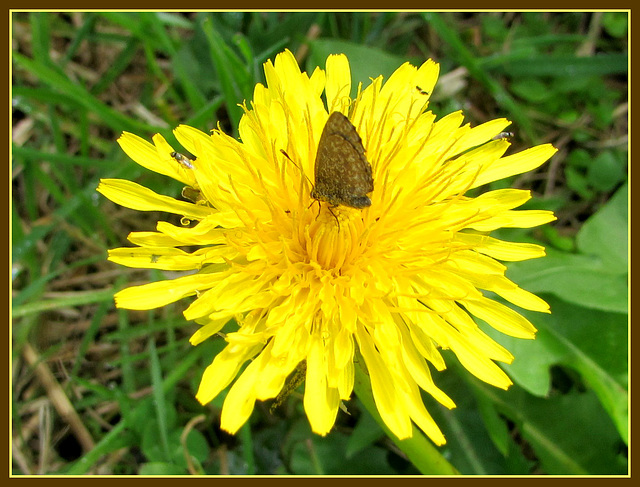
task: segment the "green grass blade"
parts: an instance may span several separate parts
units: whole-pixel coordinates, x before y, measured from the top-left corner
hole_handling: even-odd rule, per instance
[[[171,460],[169,448],[167,416],[167,412],[165,398],[165,394],[163,386],[162,373],[160,362],[156,348],[154,339],[151,337],[148,342],[149,348],[154,403],[157,415],[162,450],[167,462]]]

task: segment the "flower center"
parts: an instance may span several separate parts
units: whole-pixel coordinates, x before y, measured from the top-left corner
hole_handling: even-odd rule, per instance
[[[349,267],[362,252],[364,243],[363,238],[364,223],[361,210],[354,209],[341,206],[332,208],[323,203],[319,215],[313,207],[309,210],[313,215],[304,228],[307,254],[311,263],[315,262],[323,269],[340,273]]]

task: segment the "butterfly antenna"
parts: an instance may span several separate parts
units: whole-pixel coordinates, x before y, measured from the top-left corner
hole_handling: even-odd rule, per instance
[[[299,169],[301,173],[309,183],[312,188],[315,186],[312,181],[308,178],[304,172],[292,159],[283,149],[280,149],[280,151],[293,165]],[[320,201],[314,198],[313,200],[307,209],[311,207],[314,203],[319,202]]]
[[[314,184],[312,182],[307,176],[300,166],[296,163],[293,160],[287,153],[287,152],[280,148],[280,152],[297,168],[298,168],[301,173],[313,188]]]
[[[293,165],[299,169],[301,173],[307,180],[313,188],[315,186],[302,170],[283,149],[280,149],[280,152],[288,159],[292,162]],[[308,208],[310,208],[313,204],[317,202],[319,206],[319,210],[316,219],[319,217],[321,210],[321,205],[318,199],[314,198]],[[332,210],[330,205],[328,208],[329,211],[336,220],[339,229],[340,225],[338,218]]]

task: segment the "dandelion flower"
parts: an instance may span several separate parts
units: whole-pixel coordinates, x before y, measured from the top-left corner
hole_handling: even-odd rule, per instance
[[[136,163],[185,183],[192,201],[177,200],[125,180],[103,179],[97,190],[118,204],[142,211],[161,210],[182,216],[181,226],[159,221],[155,232],[132,232],[127,239],[136,246],[110,250],[109,259],[125,266],[191,272],[183,277],[127,288],[114,295],[118,308],[153,309],[194,295],[183,316],[201,325],[190,340],[195,346],[215,334],[222,334],[227,344],[205,370],[196,397],[204,405],[230,385],[221,413],[221,427],[233,434],[249,419],[256,401],[276,398],[299,365],[306,365],[304,408],[313,431],[323,436],[333,428],[341,402],[352,396],[355,361],[362,360],[369,376],[375,404],[385,424],[400,440],[411,436],[413,422],[439,446],[446,440],[422,402],[421,388],[449,409],[456,405],[434,382],[431,370],[446,369],[441,350],[450,349],[469,372],[488,383],[505,390],[512,382],[496,362],[510,363],[514,356],[478,328],[474,316],[504,334],[530,340],[536,328],[515,310],[489,297],[495,295],[523,309],[550,312],[547,303],[507,279],[502,261],[519,261],[544,256],[544,247],[504,241],[488,236],[496,228],[530,228],[556,219],[549,211],[513,210],[530,199],[530,191],[503,188],[472,197],[466,194],[481,185],[537,168],[557,150],[547,143],[506,157],[509,141],[497,136],[510,124],[502,118],[471,128],[458,111],[439,119],[426,108],[440,69],[431,59],[418,68],[406,62],[385,81],[378,76],[352,100],[349,62],[343,54],[328,57],[325,70],[317,68],[310,76],[302,71],[289,50],[264,64],[267,86],[257,83],[250,106],[246,106],[239,127],[240,142],[217,129],[208,134],[184,125],[174,130],[177,139],[196,159],[185,159],[158,134],[151,144],[127,132],[117,142]],[[330,113],[345,114],[361,138],[374,183],[369,205],[355,208],[312,199],[317,146]]]

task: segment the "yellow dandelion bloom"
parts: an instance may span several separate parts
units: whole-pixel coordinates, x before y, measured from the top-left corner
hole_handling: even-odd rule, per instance
[[[183,216],[181,227],[158,221],[156,232],[133,232],[129,237],[132,247],[110,250],[109,260],[132,267],[194,272],[179,278],[124,289],[114,296],[118,308],[153,309],[186,297],[195,296],[184,315],[202,325],[190,340],[195,345],[217,333],[233,318],[239,326],[223,334],[227,344],[204,372],[196,398],[205,405],[232,383],[222,408],[221,427],[233,434],[249,419],[256,400],[274,399],[299,365],[306,364],[304,407],[313,431],[324,436],[332,429],[341,403],[352,395],[355,361],[364,361],[376,406],[389,429],[400,439],[410,437],[413,422],[439,446],[446,440],[421,401],[420,388],[450,409],[455,403],[434,383],[431,368],[440,371],[446,367],[440,349],[450,349],[469,372],[489,384],[506,389],[512,382],[495,361],[510,363],[514,357],[477,327],[475,316],[506,335],[532,339],[536,328],[515,310],[486,296],[490,292],[523,309],[549,312],[547,303],[507,279],[502,261],[519,261],[544,256],[544,249],[538,245],[501,241],[488,235],[493,230],[506,227],[529,228],[555,220],[551,211],[514,210],[530,198],[529,190],[501,189],[470,197],[465,194],[475,187],[537,168],[557,151],[548,143],[505,157],[509,142],[497,137],[510,123],[502,118],[474,127],[464,124],[461,112],[438,119],[426,108],[440,69],[431,59],[418,68],[406,62],[384,82],[381,76],[351,99],[351,75],[345,55],[330,55],[324,70],[302,73],[293,55],[287,50],[265,64],[266,86],[257,84],[250,107],[245,106],[239,129],[241,142],[215,129],[210,135],[184,125],[175,130],[176,139],[196,158],[189,162],[157,134],[151,144],[127,132],[118,141],[125,152],[139,164],[185,183],[192,202],[161,195],[130,181],[103,179],[97,190],[116,203],[138,210],[160,210]],[[358,208],[312,200],[314,165],[322,130],[333,111],[346,115],[361,138],[374,183],[369,206]]]

